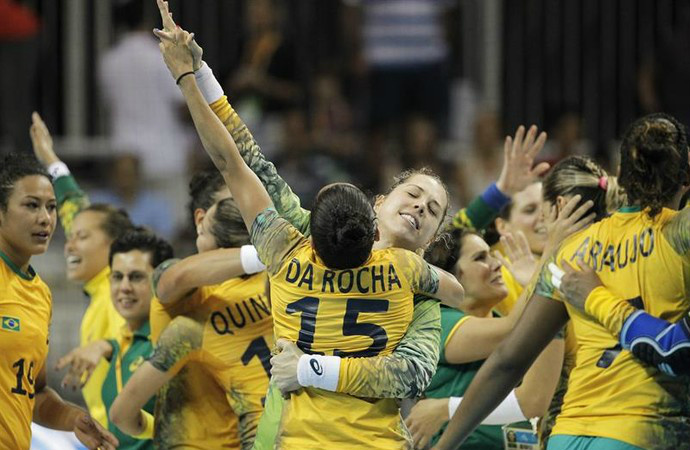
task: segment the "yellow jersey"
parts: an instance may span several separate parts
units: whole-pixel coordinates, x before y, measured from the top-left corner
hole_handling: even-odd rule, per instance
[[[266,275],[262,273],[247,277],[230,279],[218,285],[202,287],[191,296],[165,308],[167,314],[175,319],[161,332],[156,352],[150,361],[159,369],[175,373],[190,365],[199,365],[201,370],[209,374],[222,393],[221,397],[239,420],[234,431],[238,436],[241,448],[250,448],[254,441],[257,425],[262,412],[269,381],[271,349],[274,344],[270,304],[266,295]],[[201,391],[198,395],[205,399],[209,393]],[[205,426],[209,426],[204,412],[203,419]]]
[[[438,278],[434,270],[415,253],[400,249],[375,250],[362,266],[348,270],[330,270],[316,255],[310,242],[272,208],[268,208],[255,219],[250,235],[262,261],[266,264],[270,279],[275,336],[295,342],[305,353],[334,355],[344,357],[366,357],[389,354],[401,340],[412,318],[414,293],[435,294],[438,288]],[[366,399],[313,388],[306,388],[290,396],[281,409],[280,427],[273,448],[290,449],[319,448],[376,449],[399,449],[411,447],[408,433],[402,422],[396,399]]]
[[[0,406],[0,449],[28,449],[31,441],[31,424],[35,399],[35,379],[44,366],[48,352],[49,329],[52,311],[50,290],[30,266],[27,274],[22,272],[4,253],[0,253]]]
[[[635,360],[631,353],[621,349],[617,339],[599,323],[566,303],[576,341],[575,365],[570,374],[562,408],[553,430],[552,435],[595,436],[616,439],[648,450],[686,448],[690,439],[690,422],[689,387],[686,379],[670,377]],[[650,314],[671,321],[677,320],[688,307],[688,284],[690,280],[690,265],[687,257],[690,246],[690,222],[683,213],[665,209],[653,219],[639,209],[625,208],[611,216],[567,238],[562,244],[555,259],[558,264],[565,260],[574,266],[580,257],[596,270],[604,285],[616,294],[636,302]],[[561,301],[560,295],[553,287],[548,269],[543,269],[538,283],[537,294]]]
[[[82,319],[80,330],[80,345],[84,346],[101,339],[117,339],[121,330],[125,325],[125,321],[115,309],[111,300],[110,285],[110,268],[106,267],[84,285],[84,291],[89,298],[90,302]],[[107,411],[102,399],[101,390],[109,369],[109,363],[102,358],[88,380],[82,388],[82,393],[90,415],[108,429]]]

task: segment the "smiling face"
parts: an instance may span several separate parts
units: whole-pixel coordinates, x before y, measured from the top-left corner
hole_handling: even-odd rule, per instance
[[[518,231],[522,231],[525,235],[530,246],[531,251],[535,254],[540,255],[543,251],[547,238],[547,232],[542,213],[542,183],[533,183],[525,189],[514,195],[512,201],[512,206],[508,220],[500,219],[496,221],[498,231],[502,235],[509,232],[514,234]]]
[[[150,253],[137,250],[132,250],[125,253],[116,253],[113,257],[111,267],[110,281],[111,299],[117,312],[126,320],[132,330],[136,330],[140,325],[148,319],[151,299],[153,295],[151,284],[151,279],[154,269],[151,264],[151,257]]]
[[[442,184],[432,177],[422,174],[417,174],[410,177],[384,197],[378,197],[375,206],[381,243],[386,246],[400,247],[413,251],[426,247],[436,234],[444,217],[448,202],[446,191]]]
[[[491,255],[489,246],[483,239],[475,234],[468,234],[462,238],[461,254],[455,267],[456,276],[465,289],[465,296],[478,300],[486,307],[492,307],[501,301],[508,293],[501,272],[501,263]]]
[[[108,257],[110,245],[112,240],[102,228],[102,224],[105,219],[105,213],[87,210],[77,215],[73,222],[71,231],[65,244],[64,252],[67,263],[67,276],[69,280],[83,282],[89,281],[108,265]]]
[[[27,264],[31,256],[44,253],[47,249],[56,226],[57,214],[57,203],[51,182],[45,176],[37,175],[30,175],[17,180],[8,199],[6,210],[0,209],[0,243],[2,250],[20,266]]]

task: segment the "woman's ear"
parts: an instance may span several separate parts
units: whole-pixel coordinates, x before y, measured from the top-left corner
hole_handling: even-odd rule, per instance
[[[375,212],[379,212],[378,211],[381,205],[385,199],[385,196],[383,195],[377,195],[375,198],[374,204],[373,208]]]
[[[207,211],[201,208],[196,208],[194,211],[194,223],[195,227],[199,225],[203,220],[205,216],[206,212]]]
[[[511,232],[511,227],[509,223],[505,220],[499,217],[495,219],[495,223],[497,232],[502,236],[506,234],[507,233]]]
[[[560,212],[566,204],[567,202],[564,196],[557,196],[556,202],[557,212]]]
[[[374,242],[381,240],[380,239],[380,232],[378,226],[377,226],[375,231]]]

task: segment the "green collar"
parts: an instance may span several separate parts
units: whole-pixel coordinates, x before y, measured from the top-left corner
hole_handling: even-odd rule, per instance
[[[625,206],[621,207],[618,211],[624,213],[630,213],[639,212],[643,209],[639,206],[629,205],[630,206]]]
[[[141,338],[145,340],[149,340],[150,338],[150,323],[148,320],[142,324],[132,335],[136,338]]]
[[[36,274],[34,270],[30,265],[28,268],[28,273],[24,273],[5,253],[0,250],[0,257],[8,266],[14,272],[23,279],[30,281],[34,278]]]

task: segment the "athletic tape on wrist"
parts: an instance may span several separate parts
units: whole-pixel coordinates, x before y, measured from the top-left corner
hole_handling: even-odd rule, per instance
[[[449,421],[453,416],[457,410],[461,403],[463,399],[462,397],[450,397],[448,403],[448,413]]]
[[[302,355],[298,361],[297,372],[298,383],[304,387],[313,387],[335,392],[337,389],[339,378],[340,364],[341,358],[336,356],[310,355]]]
[[[256,248],[252,245],[243,245],[240,250],[240,259],[241,265],[244,271],[248,275],[257,273],[266,270],[266,266],[260,261]]]
[[[207,103],[211,104],[220,99],[224,94],[222,87],[215,77],[210,67],[203,61],[201,67],[195,73],[195,78],[199,89]]]
[[[70,175],[70,172],[66,164],[61,161],[56,162],[49,165],[47,170],[53,180],[55,180],[60,177]]]

